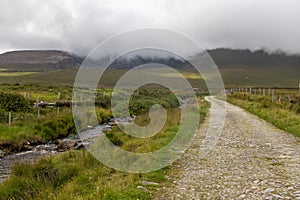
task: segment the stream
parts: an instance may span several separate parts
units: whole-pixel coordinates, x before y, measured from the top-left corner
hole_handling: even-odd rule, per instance
[[[65,152],[63,151],[61,152],[56,150],[58,146],[54,141],[48,142],[50,143],[35,146],[33,150],[29,151],[26,151],[9,155],[2,158],[0,158],[0,183],[10,176],[13,165],[19,163],[23,163],[27,162],[32,163],[42,158],[53,156]],[[72,140],[77,143],[75,149],[80,146],[85,146],[91,143],[95,137],[103,133],[103,131],[111,129],[111,127],[117,123],[132,123],[134,120],[134,118],[114,118],[109,123],[105,124],[101,124],[93,128],[83,131],[79,134],[70,136],[62,139],[63,140],[65,139]],[[181,100],[181,106],[185,106],[188,102],[185,100]]]
[[[51,141],[50,143],[35,146],[33,150],[29,151],[26,151],[9,155],[2,158],[0,158],[0,183],[10,176],[12,167],[17,163],[22,163],[27,162],[32,163],[42,158],[53,156],[58,154],[63,153],[56,150],[58,145]],[[86,130],[80,133],[80,138],[78,134],[70,136],[64,139],[72,140],[76,142],[77,144],[75,148],[83,145],[87,145],[92,142],[94,138],[103,133],[103,131],[111,129],[112,126],[114,122],[111,122],[107,124],[102,124],[95,127],[91,129]]]

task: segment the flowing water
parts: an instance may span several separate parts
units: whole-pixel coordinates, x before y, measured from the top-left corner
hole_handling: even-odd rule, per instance
[[[35,146],[33,150],[31,151],[27,151],[10,155],[0,159],[0,183],[10,176],[12,166],[17,163],[21,163],[28,162],[32,163],[42,158],[59,154],[60,152],[56,151],[57,146],[54,142],[50,142],[47,144]],[[81,132],[79,138],[79,135],[76,135],[65,138],[68,139],[76,141],[77,145],[77,146],[82,145],[88,145],[91,141],[105,130],[109,130],[112,126],[109,124],[102,124],[104,125],[99,125],[91,129]]]

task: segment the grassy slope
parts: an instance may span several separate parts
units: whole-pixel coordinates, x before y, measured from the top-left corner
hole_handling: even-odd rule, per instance
[[[281,88],[288,87],[292,87],[296,88],[298,85],[300,80],[299,78],[300,74],[300,70],[282,67],[263,67],[243,66],[229,65],[227,66],[223,66],[219,68],[223,78],[226,87],[241,87],[245,86],[252,87],[283,87]]]
[[[264,99],[259,99],[255,101],[251,101],[243,99],[231,97],[232,96],[227,96],[227,101],[242,108],[243,108],[252,113],[271,123],[277,127],[283,130],[293,134],[296,136],[300,137],[300,116],[298,112],[298,108],[292,109],[290,109],[290,105],[288,108],[287,106],[274,103],[272,104],[269,100],[265,101]]]
[[[55,157],[44,159],[33,165],[27,164],[23,164],[15,166],[12,177],[0,185],[0,195],[1,199],[17,199],[21,197],[27,199],[151,199],[151,193],[155,192],[156,187],[161,187],[168,183],[165,177],[170,171],[169,167],[149,173],[141,174],[133,174],[116,171],[100,163],[86,151],[75,151],[67,152]],[[172,117],[167,120],[166,126],[160,134],[155,138],[147,140],[133,139],[122,135],[119,129],[115,128],[111,132],[105,133],[109,136],[114,135],[114,140],[118,139],[122,141],[121,148],[138,152],[143,152],[159,148],[169,142],[174,136],[178,127],[178,121],[180,114],[177,109],[169,110]],[[205,116],[209,106],[207,102],[202,101],[200,111],[202,116]],[[150,181],[159,183],[159,186],[147,185],[143,185],[147,189],[136,188],[142,185],[142,181]],[[142,115],[137,119],[137,123],[142,124],[147,123],[148,119],[148,115]]]
[[[297,87],[299,82],[299,70],[292,69],[283,67],[255,67],[243,66],[230,65],[226,66],[221,66],[220,71],[224,81],[226,87],[252,86],[261,87]],[[20,84],[36,84],[52,86],[73,86],[73,85],[77,71],[77,68],[63,69],[59,71],[50,71],[38,72],[38,73],[19,76],[0,76],[0,84],[8,83],[13,84],[19,83]],[[112,87],[116,80],[126,71],[122,70],[113,70],[104,77],[103,82],[104,84],[100,87]],[[194,75],[189,71],[180,70],[184,75],[191,83],[195,87],[205,87],[204,83],[199,81],[198,74]],[[167,76],[168,74],[164,75]]]

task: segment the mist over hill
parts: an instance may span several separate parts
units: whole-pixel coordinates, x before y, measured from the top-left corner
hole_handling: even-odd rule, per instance
[[[50,50],[28,50],[26,51],[14,51],[5,53],[0,55],[0,68],[3,68],[11,70],[24,71],[35,70],[33,71],[71,68],[78,67],[83,62],[84,58],[72,53],[62,51]],[[299,70],[300,66],[300,55],[290,55],[284,52],[279,51],[270,53],[266,51],[262,50],[253,51],[247,50],[221,48],[219,49],[208,50],[209,54],[217,65],[221,67],[228,66],[259,67],[268,67],[270,68],[275,67],[294,68]],[[157,63],[166,65],[180,69],[187,69],[191,67],[187,61],[177,57],[167,57],[153,56],[137,55],[133,57],[120,57],[111,63],[110,67],[116,69],[130,69],[136,66],[149,63]]]
[[[251,51],[246,49],[245,50],[220,48],[221,49],[208,50],[208,52],[218,66],[234,65],[245,66],[257,67],[261,66],[268,67],[276,67],[280,66],[293,67],[300,67],[300,55],[290,55],[282,51],[268,52],[264,50]]]
[[[207,51],[219,68],[226,87],[247,86],[260,86],[283,87],[298,87],[300,80],[300,55],[292,55],[279,51],[271,53],[263,50],[252,51],[248,50],[230,49],[222,48]],[[52,50],[46,51],[33,50],[35,51],[20,51],[8,52],[0,55],[0,73],[6,72],[5,76],[0,77],[0,83],[40,83],[44,80],[52,79],[54,84],[65,84],[72,85],[78,68],[81,65],[85,58],[72,53]],[[136,55],[128,57],[125,56],[121,57],[115,55],[102,58],[103,60],[112,62],[109,67],[113,70],[125,71],[144,64],[157,63],[169,66],[182,71],[195,69],[186,61],[179,57],[165,56],[161,55],[157,56]],[[7,73],[16,71],[19,72],[41,72],[35,74],[23,76],[9,77]],[[101,66],[101,61],[100,64],[91,66]],[[198,55],[194,55],[193,58]]]
[[[14,51],[5,53],[0,55],[0,68],[6,69],[12,71],[40,71],[53,70],[76,67],[82,62],[82,58],[73,54],[66,52],[62,51],[50,50],[27,50],[23,51]]]

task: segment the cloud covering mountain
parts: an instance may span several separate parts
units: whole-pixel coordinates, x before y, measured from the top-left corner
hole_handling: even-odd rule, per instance
[[[245,0],[241,1],[233,0],[224,1],[220,0],[124,0],[47,0],[43,1],[37,0],[1,0],[0,25],[0,52],[25,49],[56,49],[73,52],[84,56],[99,43],[111,35],[132,29],[144,27],[156,27],[176,30],[184,33],[195,39],[206,48],[210,49],[220,47],[241,48],[258,49],[264,47],[271,50],[281,49],[293,53],[300,53],[300,11],[300,1],[294,0]]]

